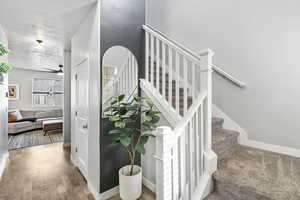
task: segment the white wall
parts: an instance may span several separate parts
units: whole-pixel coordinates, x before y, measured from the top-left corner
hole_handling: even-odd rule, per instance
[[[88,184],[91,191],[94,195],[98,195],[100,187],[100,144],[99,140],[100,126],[100,80],[100,17],[99,4],[95,4],[94,8],[90,12],[90,13],[84,21],[79,27],[72,39],[72,54],[71,58],[72,62],[72,67],[75,66],[88,56],[89,59],[90,68],[89,71],[89,120],[88,157]],[[73,95],[71,107],[72,111],[72,122],[74,121],[74,106]],[[74,138],[74,128],[72,123],[72,138]],[[75,84],[74,75],[72,75],[72,85]],[[74,153],[74,145],[72,139],[72,153]],[[72,90],[72,94],[74,94],[74,87],[72,86]]]
[[[63,131],[64,137],[64,145],[67,146],[71,144],[71,53],[66,51],[64,53],[64,107],[63,105],[64,119]]]
[[[52,73],[26,70],[15,68],[13,68],[9,74],[9,84],[18,84],[19,86],[19,91],[20,93],[19,100],[10,100],[9,103],[9,110],[18,109],[23,110],[38,109],[40,108],[34,108],[32,105],[32,79],[35,78],[48,78],[59,79],[63,78],[57,75]]]
[[[300,14],[299,10],[300,1],[294,0],[281,1],[267,0],[261,1],[257,0],[247,1],[228,0],[224,1],[212,0],[208,1],[198,0],[183,1],[179,0],[152,0],[147,2],[147,23],[151,25],[180,42],[197,51],[208,47],[215,51],[214,63],[223,67],[226,71],[235,75],[247,83],[247,88],[243,90],[234,86],[219,76],[214,75],[213,102],[248,132],[250,139],[273,144],[300,149],[299,121],[300,117],[300,87],[300,59],[298,55],[300,51]]]
[[[5,84],[3,85],[0,84],[0,180],[4,170],[8,156],[8,138],[7,123],[8,125],[7,118],[7,113],[8,101],[6,97],[7,87]],[[6,46],[7,48],[8,42],[7,38],[3,30],[1,24],[0,27],[0,43]],[[6,56],[0,57],[0,62],[6,62],[6,64],[8,60]],[[6,83],[7,85],[7,80]]]

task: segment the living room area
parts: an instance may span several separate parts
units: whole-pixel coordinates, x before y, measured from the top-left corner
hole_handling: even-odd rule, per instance
[[[63,77],[59,72],[54,70],[50,72],[25,69],[13,68],[9,75],[8,94],[9,103],[8,104],[9,108],[8,117],[8,146],[9,150],[40,145],[50,144],[52,143],[63,142],[63,96],[64,92]]]

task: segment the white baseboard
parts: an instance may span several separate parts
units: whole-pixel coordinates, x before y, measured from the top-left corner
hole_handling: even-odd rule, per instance
[[[251,147],[264,150],[273,152],[277,153],[291,156],[295,157],[300,158],[300,150],[298,149],[282,146],[266,143],[258,141],[250,140],[249,139],[245,145]]]
[[[93,196],[95,199],[96,200],[100,200],[100,195],[98,191],[93,185],[88,182],[87,186],[89,191],[90,191]]]
[[[63,145],[63,147],[71,147],[71,143],[69,142],[64,142]]]
[[[145,186],[149,189],[154,193],[156,193],[156,188],[155,184],[150,181],[150,180],[145,177],[144,176],[142,181],[144,186]]]
[[[9,153],[7,152],[3,155],[2,159],[0,158],[1,159],[0,162],[0,180],[2,176],[7,165],[9,157]]]
[[[78,165],[77,166],[77,161],[76,156],[73,155],[73,153],[70,154],[70,159],[72,164],[77,167]]]
[[[118,194],[119,192],[119,186],[117,186],[105,192],[100,194],[100,196],[99,200],[106,200]],[[96,200],[98,200],[97,198]]]
[[[248,133],[242,128],[233,120],[220,109],[216,106],[214,105],[212,106],[213,116],[215,117],[219,117],[224,119],[224,127],[225,129],[229,129],[237,131],[240,133],[239,142],[242,145],[273,152],[291,156],[300,158],[300,149],[297,149],[289,147],[271,144],[253,140],[249,139],[248,138]]]

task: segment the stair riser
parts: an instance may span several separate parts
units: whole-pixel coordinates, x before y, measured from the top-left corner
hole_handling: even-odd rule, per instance
[[[224,152],[232,148],[236,145],[238,145],[238,138],[237,136],[233,136],[220,143],[213,144],[213,147],[212,147],[215,153],[219,155]]]
[[[223,125],[224,121],[222,120],[213,120],[212,123],[212,132],[213,134],[216,133],[220,132],[223,128]]]

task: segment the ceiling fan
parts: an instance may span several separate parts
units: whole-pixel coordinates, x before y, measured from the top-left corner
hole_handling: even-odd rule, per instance
[[[57,70],[46,68],[45,69],[49,71],[51,73],[55,73],[60,76],[63,76],[63,65],[59,65],[58,67],[60,68]]]

